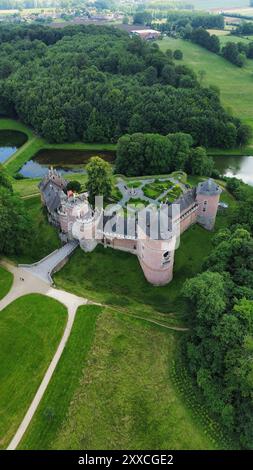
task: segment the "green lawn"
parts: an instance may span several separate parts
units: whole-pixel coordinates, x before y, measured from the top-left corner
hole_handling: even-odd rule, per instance
[[[1,385],[0,402],[0,448],[4,450],[14,435],[26,412],[34,396],[60,341],[67,318],[67,310],[56,301],[38,294],[34,294],[18,299],[0,313],[0,381]]]
[[[29,178],[25,179],[21,179],[19,180],[13,179],[12,182],[13,187],[15,191],[15,192],[19,193],[21,197],[28,197],[39,193],[38,185],[41,180],[41,178]],[[86,188],[87,176],[86,174],[82,174],[74,173],[75,174],[71,174],[63,175],[64,178],[68,180],[72,180],[79,181],[82,186],[82,190]]]
[[[161,328],[149,325],[145,322],[121,316],[108,310],[101,312],[101,307],[87,306],[79,309],[71,336],[56,371],[32,423],[20,445],[21,449],[131,449],[208,449],[221,448],[226,445],[218,439],[209,436],[208,430],[194,418],[191,410],[180,396],[170,376],[177,348],[178,334]]]
[[[146,281],[136,256],[116,250],[99,246],[91,253],[85,253],[80,249],[75,252],[66,266],[54,276],[54,281],[58,287],[106,304],[116,306],[144,316],[155,317],[160,314],[171,324],[179,322],[180,316],[188,309],[181,295],[181,289],[186,278],[193,276],[201,270],[204,258],[208,255],[212,246],[213,232],[208,232],[197,224],[182,235],[180,247],[176,252],[174,278],[171,283],[163,287],[154,287]],[[229,225],[229,215],[235,201],[227,192],[226,197],[230,204],[230,210],[219,214],[217,218],[216,229]]]
[[[164,52],[169,48],[173,50],[177,49],[181,49],[184,55],[183,63],[193,68],[196,73],[202,70],[206,70],[206,76],[203,81],[203,85],[215,85],[219,87],[221,91],[221,96],[222,102],[227,110],[231,110],[234,115],[253,127],[253,99],[252,88],[253,60],[247,60],[246,66],[241,69],[232,64],[216,54],[212,53],[201,47],[188,41],[180,39],[166,38],[164,40],[157,43]],[[228,36],[223,36],[221,41],[226,41]]]
[[[31,226],[31,231],[33,235],[29,247],[29,252],[24,255],[17,256],[13,259],[19,263],[32,263],[38,261],[46,256],[61,246],[61,244],[58,233],[57,229],[48,223],[47,216],[45,210],[42,205],[39,195],[31,198],[23,200],[27,211],[31,217],[32,221]]]
[[[9,291],[12,285],[13,281],[13,275],[2,267],[0,265],[0,299],[1,299],[6,296],[6,295]]]

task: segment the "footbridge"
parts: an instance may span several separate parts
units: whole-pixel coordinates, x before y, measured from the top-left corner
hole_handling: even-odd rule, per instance
[[[19,265],[24,271],[28,271],[33,275],[39,278],[43,281],[51,285],[53,285],[52,274],[56,272],[67,262],[71,254],[72,254],[79,244],[79,241],[73,240],[64,245],[60,249],[56,250],[41,260],[33,264],[23,264]]]

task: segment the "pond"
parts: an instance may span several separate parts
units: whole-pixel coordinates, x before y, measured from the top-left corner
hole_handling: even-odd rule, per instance
[[[45,149],[38,152],[33,159],[28,161],[21,169],[18,173],[27,178],[41,178],[47,173],[51,166],[52,166],[62,174],[81,173],[85,173],[85,166],[93,156],[98,156],[111,163],[115,160],[116,153],[112,151],[96,150],[89,150],[85,151],[75,150],[49,150]]]
[[[244,157],[238,156],[220,156],[214,158],[216,167],[220,172],[224,176],[231,177],[235,177],[243,181],[248,184],[253,186],[253,156],[248,156]]]
[[[27,140],[27,137],[23,132],[4,130],[0,130],[0,164],[4,163],[9,157],[15,153],[17,149],[23,145]]]

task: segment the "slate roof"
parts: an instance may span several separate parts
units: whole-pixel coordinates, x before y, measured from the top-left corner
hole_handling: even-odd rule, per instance
[[[222,191],[220,187],[215,181],[210,178],[210,179],[200,183],[199,184],[197,188],[197,194],[212,195],[216,195],[221,193]]]
[[[182,214],[196,202],[196,188],[192,188],[194,189],[191,189],[186,192],[176,200],[175,200],[173,204],[179,204],[180,206],[180,213]],[[169,208],[169,215],[171,218],[172,214],[172,205],[170,205]]]
[[[65,198],[65,193],[57,186],[48,181],[46,185],[42,190],[45,202],[46,205],[49,212],[55,212],[61,205],[63,195]]]

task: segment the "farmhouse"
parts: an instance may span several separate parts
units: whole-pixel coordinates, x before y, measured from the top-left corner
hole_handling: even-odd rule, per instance
[[[52,168],[39,185],[42,202],[47,208],[49,221],[57,226],[62,241],[66,242],[74,239],[78,240],[81,248],[87,252],[93,251],[98,244],[135,254],[138,258],[146,279],[153,285],[164,285],[170,282],[173,277],[174,255],[178,240],[178,236],[194,224],[198,223],[208,230],[212,230],[214,226],[220,198],[221,188],[212,179],[206,180],[193,189],[189,189],[171,205],[161,204],[159,219],[160,225],[156,236],[151,236],[153,211],[148,206],[145,210],[145,227],[139,224],[137,216],[131,217],[129,231],[129,221],[125,217],[116,213],[108,214],[102,209],[93,210],[88,201],[88,193],[76,194],[66,190],[67,182]],[[173,211],[175,206],[178,211]]]
[[[131,31],[131,35],[134,36],[138,36],[143,39],[146,40],[154,40],[159,38],[161,34],[159,31],[151,29],[132,29]]]

